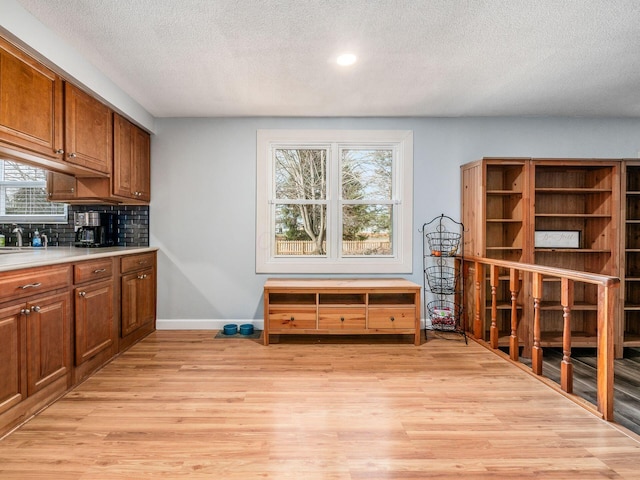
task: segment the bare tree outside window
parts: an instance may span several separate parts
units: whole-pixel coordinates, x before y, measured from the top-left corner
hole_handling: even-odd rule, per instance
[[[274,150],[275,178],[275,241],[277,255],[326,255],[327,219],[327,160],[329,155],[327,149],[280,148]],[[392,251],[391,233],[393,210],[392,200],[393,170],[393,151],[389,149],[340,149],[340,187],[342,208],[339,213],[341,220],[342,238],[340,250],[344,256],[381,255],[390,255]]]
[[[284,242],[307,242],[309,247],[292,251],[276,246],[280,254],[326,255],[326,236],[327,220],[326,216],[327,180],[327,151],[323,149],[275,149],[276,227],[276,245],[284,246]]]

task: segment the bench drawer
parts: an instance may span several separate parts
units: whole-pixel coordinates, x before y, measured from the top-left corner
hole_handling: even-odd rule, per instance
[[[414,307],[369,307],[368,328],[387,329],[411,329],[415,328],[415,323],[416,319]]]
[[[342,308],[338,307],[326,308],[320,308],[318,316],[318,328],[330,330],[350,330],[355,329],[364,330],[366,327],[366,309],[363,307],[346,307]]]
[[[287,307],[281,308],[273,307],[269,309],[269,326],[270,330],[283,330],[298,329],[302,330],[307,329],[315,329],[317,324],[316,319],[316,307],[303,308],[297,307],[293,308]]]

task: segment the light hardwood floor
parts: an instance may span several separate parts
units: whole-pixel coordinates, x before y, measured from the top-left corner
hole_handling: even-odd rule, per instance
[[[330,480],[433,479],[636,479],[640,479],[640,444],[637,437],[626,435],[476,343],[465,345],[461,338],[432,339],[417,348],[409,342],[395,343],[379,338],[327,344],[312,337],[298,340],[281,337],[281,343],[265,347],[255,339],[214,339],[214,333],[165,331],[152,334],[15,432],[0,441],[0,479],[106,480],[113,479],[326,479]]]

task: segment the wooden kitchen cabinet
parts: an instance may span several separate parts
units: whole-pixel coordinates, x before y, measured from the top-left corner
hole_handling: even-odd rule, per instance
[[[58,265],[48,267],[30,268],[7,273],[0,278],[0,436],[27,418],[67,390],[71,384],[71,329],[72,301],[69,289],[71,281],[70,266]]]
[[[403,334],[412,335],[417,346],[420,342],[420,285],[401,279],[289,279],[275,278],[267,280],[264,286],[264,329],[263,338],[265,346],[269,344],[270,335],[295,334],[335,335],[336,334],[366,335],[377,334]]]
[[[2,375],[0,394],[0,413],[14,406],[58,380],[63,379],[58,391],[66,390],[70,377],[70,332],[71,300],[68,292],[37,296],[0,310],[0,330],[3,334],[0,342],[2,346],[0,356]]]
[[[74,290],[75,306],[75,377],[76,382],[87,376],[110,360],[118,352],[118,322],[114,310],[115,294],[114,271],[114,258],[108,258],[74,264],[74,282],[76,286]]]
[[[129,255],[121,257],[121,314],[120,337],[120,349],[126,348],[155,329],[156,305],[156,256],[155,252],[138,255]]]
[[[26,362],[26,336],[25,325],[22,312],[25,307],[21,304],[0,309],[0,415],[21,402],[27,397],[25,360]],[[0,427],[0,435],[2,430]]]
[[[108,106],[69,83],[65,83],[65,161],[91,170],[99,177],[101,173],[105,176],[110,175],[112,168],[112,147],[113,143],[112,132],[112,111]]]
[[[71,175],[54,172],[47,172],[47,197],[49,201],[62,201],[62,202],[76,199],[76,178]]]
[[[0,36],[0,152],[6,153],[6,147],[20,149],[53,159],[57,162],[61,162],[63,153],[63,82],[61,77],[17,48]]]
[[[156,279],[156,251],[141,253],[107,256],[74,262],[0,272],[0,436],[30,417],[111,360],[119,353],[132,345],[155,329]],[[120,338],[121,314],[125,334]]]
[[[113,169],[113,195],[145,202],[150,202],[150,135],[118,114],[114,114],[114,146]]]
[[[47,176],[48,200],[79,204],[105,203],[110,204],[147,204],[150,200],[150,135],[119,115],[114,114],[114,126],[113,170],[110,177],[76,177],[50,171]]]
[[[28,395],[32,395],[58,379],[65,378],[65,388],[71,384],[71,362],[70,358],[71,328],[71,297],[67,292],[31,299],[27,302],[26,309],[27,329],[27,385]]]

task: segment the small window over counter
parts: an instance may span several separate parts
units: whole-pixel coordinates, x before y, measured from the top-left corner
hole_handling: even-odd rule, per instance
[[[51,202],[47,200],[46,171],[39,168],[12,161],[0,159],[0,222],[9,223],[67,223],[67,204]]]

